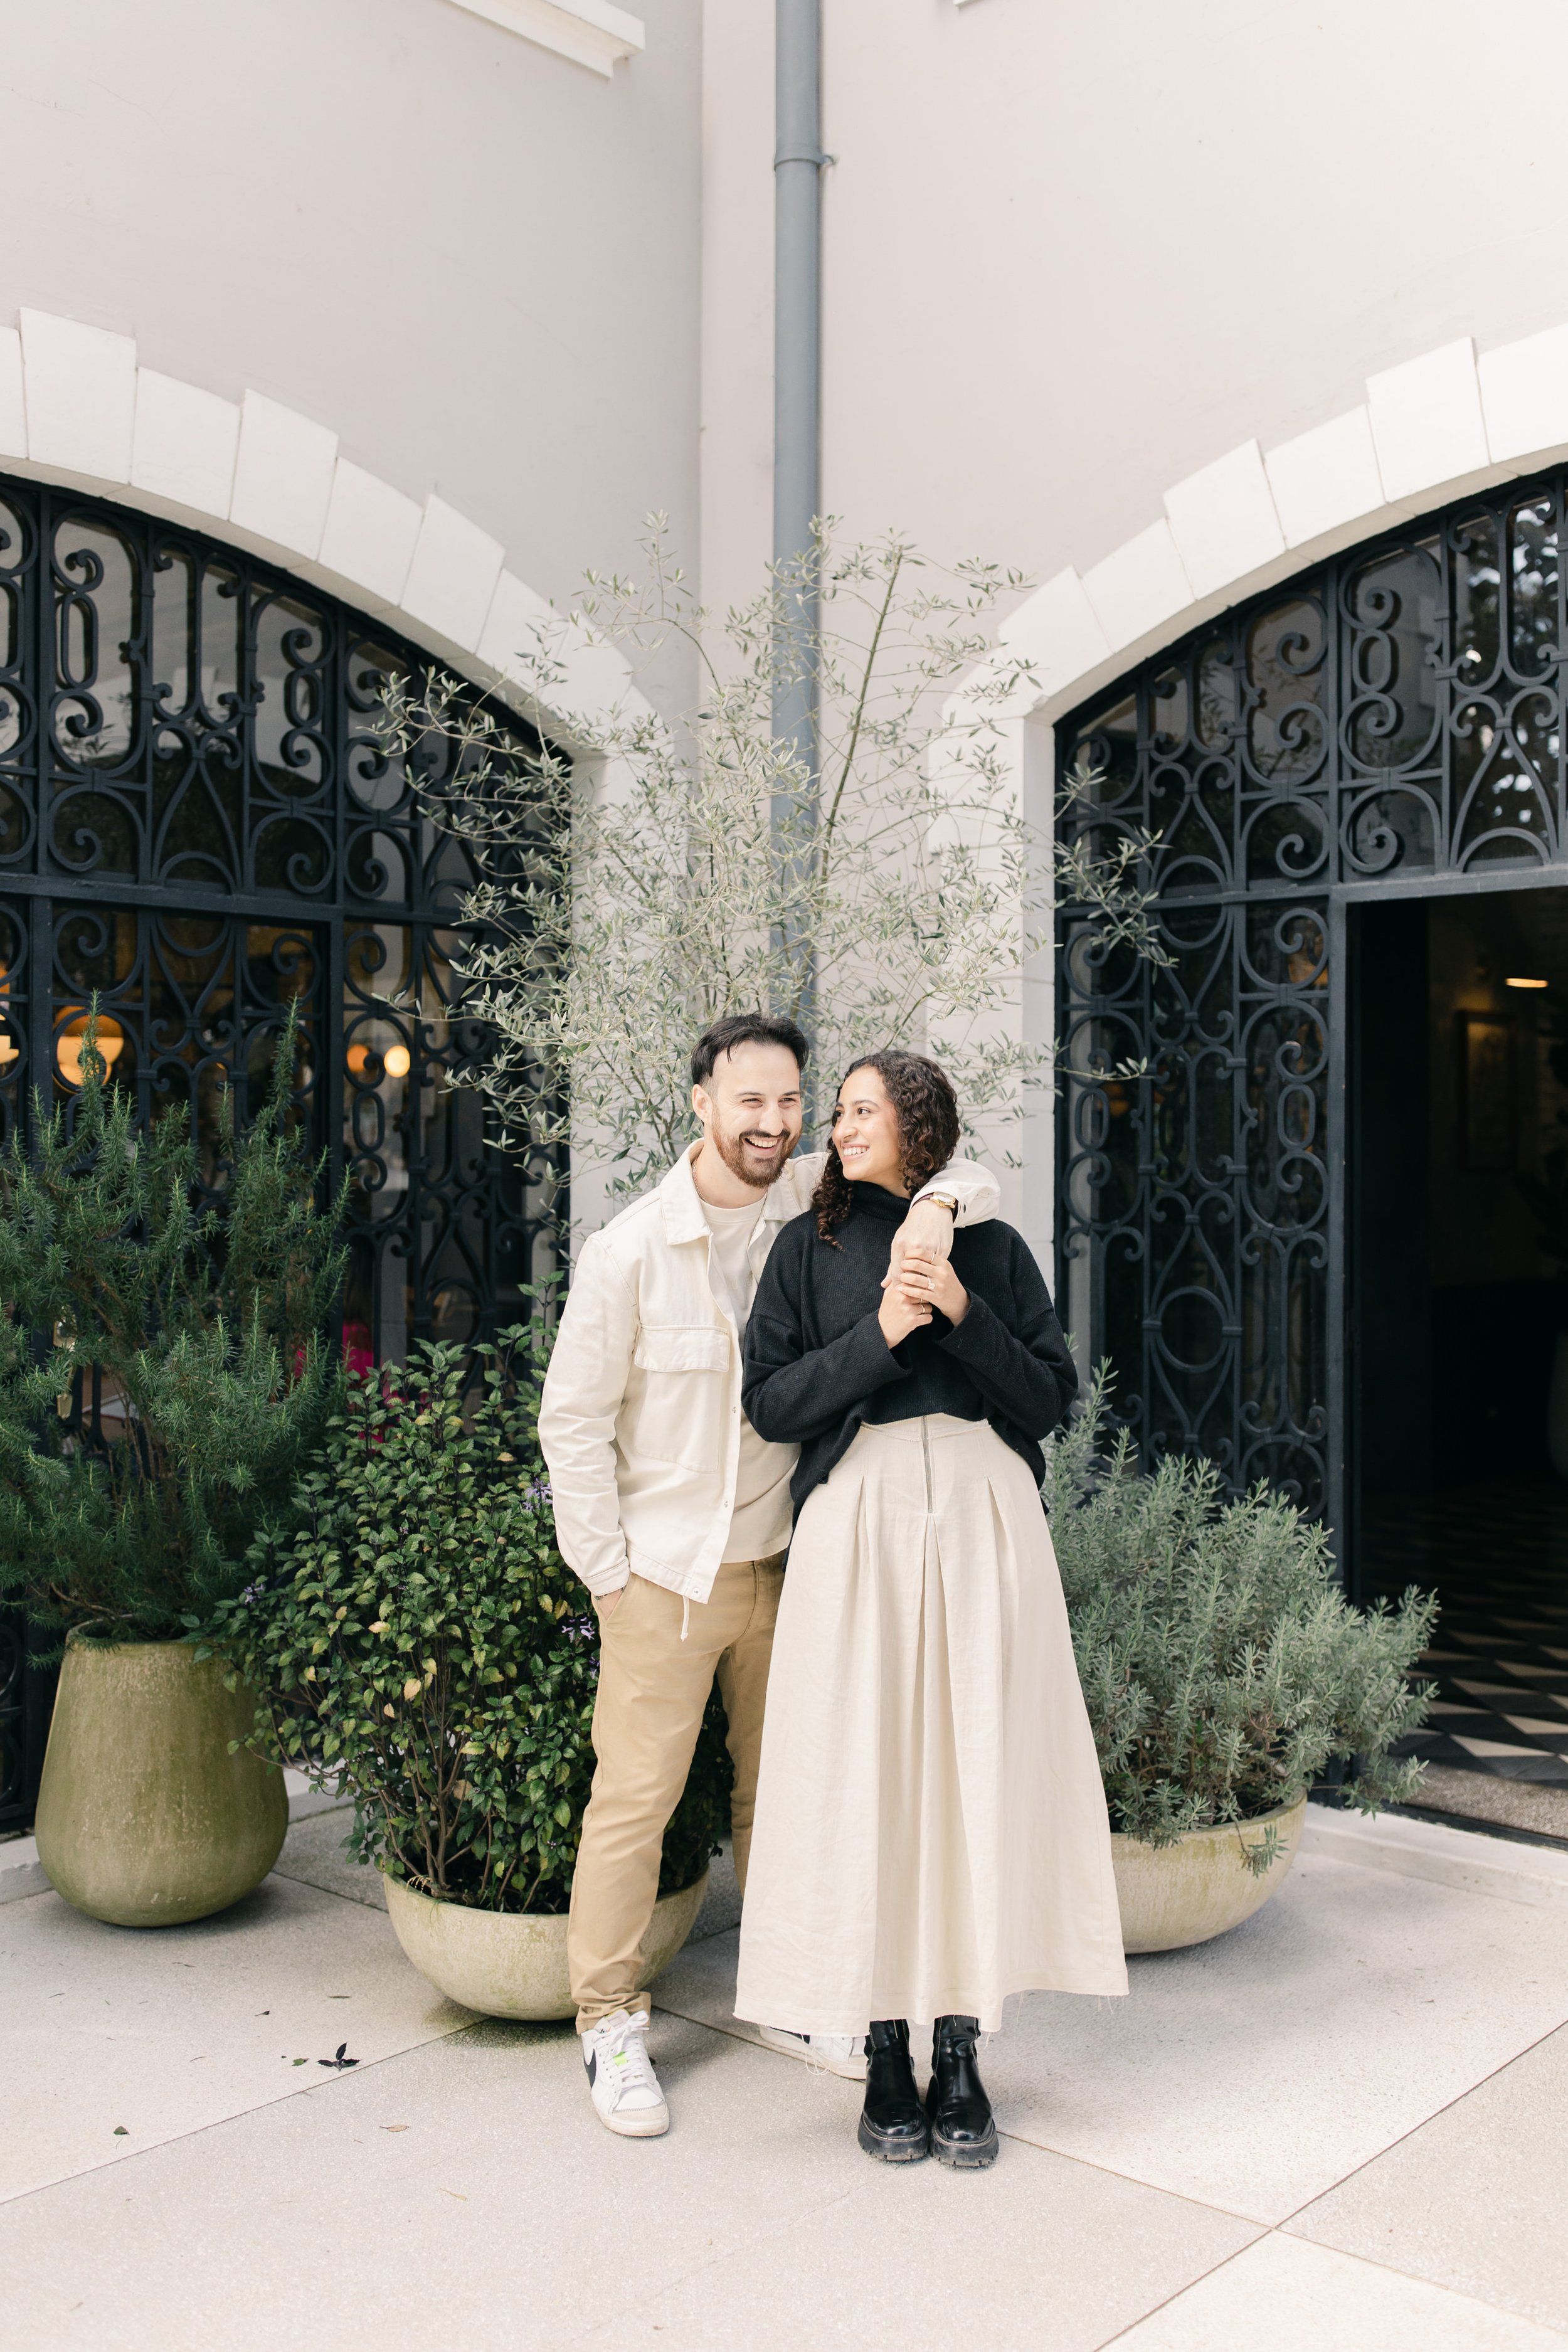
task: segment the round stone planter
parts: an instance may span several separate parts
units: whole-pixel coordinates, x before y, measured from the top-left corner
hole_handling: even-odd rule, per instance
[[[434,1899],[389,1876],[384,1880],[389,1915],[406,1956],[428,1981],[455,2002],[484,2015],[537,2021],[560,2020],[575,2014],[568,1980],[565,1916],[497,1913]],[[649,1984],[680,1950],[694,1926],[707,1886],[707,1872],[692,1886],[658,1900],[645,1941],[638,1989]]]
[[[223,1910],[255,1887],[275,1864],[289,1825],[288,1798],[282,1774],[243,1748],[231,1755],[228,1744],[251,1731],[255,1703],[245,1692],[226,1691],[217,1659],[200,1661],[186,1642],[101,1643],[72,1638],[66,1646],[35,1818],[38,1857],[54,1887],[79,1910],[110,1924],[136,1927],[181,1924]]]
[[[1308,1801],[1304,1798],[1245,1822],[1196,1830],[1169,1847],[1156,1848],[1116,1832],[1111,1839],[1125,1950],[1130,1954],[1168,1950],[1205,1942],[1241,1924],[1273,1895],[1284,1880],[1300,1842]],[[1244,1848],[1260,1844],[1271,1824],[1279,1834],[1279,1851],[1268,1870],[1254,1876],[1244,1860]]]

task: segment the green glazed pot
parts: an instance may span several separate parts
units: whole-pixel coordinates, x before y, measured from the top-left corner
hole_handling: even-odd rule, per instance
[[[72,1639],[66,1649],[47,1750],[35,1826],[39,1859],[54,1887],[81,1912],[107,1923],[137,1927],[185,1923],[226,1908],[257,1885],[276,1862],[288,1827],[288,1801],[283,1775],[244,1749],[231,1755],[228,1743],[251,1730],[255,1704],[246,1693],[226,1691],[217,1660],[199,1661],[185,1643],[97,1643]]]

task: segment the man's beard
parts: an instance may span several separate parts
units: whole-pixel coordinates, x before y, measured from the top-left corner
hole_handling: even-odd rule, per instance
[[[749,1185],[773,1181],[787,1160],[796,1139],[785,1134],[773,1150],[765,1170],[759,1165],[763,1156],[763,1149],[746,1134],[726,1135],[714,1129],[710,1137],[724,1164],[741,1181]],[[746,1145],[752,1142],[754,1159],[747,1155]]]

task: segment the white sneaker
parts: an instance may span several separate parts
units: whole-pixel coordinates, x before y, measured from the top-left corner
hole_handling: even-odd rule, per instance
[[[803,2060],[811,2065],[849,2080],[862,2082],[866,2079],[867,2064],[863,2037],[839,2036],[803,2033],[764,2024],[759,2028],[762,2040],[768,2047]]]
[[[644,2041],[649,2020],[647,2011],[629,2013],[621,2009],[582,2033],[581,2048],[593,2103],[599,2118],[610,2131],[624,2137],[657,2137],[668,2131],[671,2118]]]

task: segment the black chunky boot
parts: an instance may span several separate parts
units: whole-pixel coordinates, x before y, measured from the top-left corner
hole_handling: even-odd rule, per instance
[[[976,2065],[977,2019],[952,2014],[937,2020],[933,2030],[932,2073],[926,2097],[931,2147],[941,2162],[961,2168],[982,2168],[994,2163],[999,2151],[999,2140],[990,2103]]]
[[[869,2155],[895,2164],[921,2160],[931,2152],[928,2128],[913,2074],[906,2020],[872,2021],[866,2043],[868,2062],[865,2099],[858,2130],[858,2145]]]

